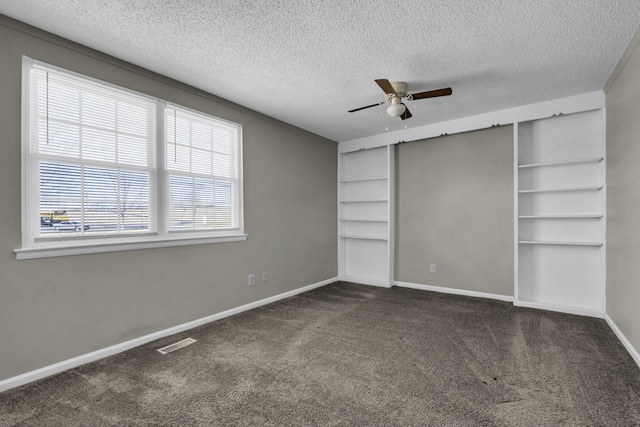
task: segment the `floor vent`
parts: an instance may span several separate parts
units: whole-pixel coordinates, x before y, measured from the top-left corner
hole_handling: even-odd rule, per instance
[[[198,342],[192,338],[188,338],[183,340],[165,347],[156,350],[162,354],[166,354],[187,346],[196,342]]]

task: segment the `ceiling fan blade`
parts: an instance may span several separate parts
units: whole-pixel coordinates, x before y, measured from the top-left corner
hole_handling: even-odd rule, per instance
[[[400,116],[402,120],[404,120],[412,117],[412,115],[410,111],[409,111],[407,107],[404,113]],[[404,105],[403,103],[402,105]],[[406,105],[404,106],[406,107]]]
[[[385,103],[387,101],[382,101],[384,102],[381,102],[358,108],[347,111],[350,113],[373,107],[381,105]]]
[[[392,94],[397,95],[395,90],[391,84],[387,79],[376,79],[375,81],[379,86],[385,93],[386,94]]]
[[[433,97],[448,96],[452,94],[452,89],[450,88],[443,88],[443,89],[421,92],[410,95],[414,100],[417,99],[431,98]]]

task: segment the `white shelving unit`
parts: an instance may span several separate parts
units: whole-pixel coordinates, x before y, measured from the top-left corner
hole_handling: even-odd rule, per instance
[[[339,154],[339,210],[338,214],[339,258],[339,275],[341,279],[366,284],[389,287],[393,284],[393,247],[394,189],[393,185],[394,171],[394,145]]]
[[[601,317],[605,310],[604,268],[605,256],[605,143],[604,110],[595,110],[586,112],[518,123],[514,126],[515,156],[515,224],[515,304],[519,305]]]

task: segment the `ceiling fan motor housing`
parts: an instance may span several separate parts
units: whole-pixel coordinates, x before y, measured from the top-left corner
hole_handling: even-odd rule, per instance
[[[394,89],[395,90],[398,97],[403,98],[407,97],[407,84],[404,82],[391,82],[391,85]]]

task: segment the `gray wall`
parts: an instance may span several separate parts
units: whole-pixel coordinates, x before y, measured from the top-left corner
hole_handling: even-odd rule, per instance
[[[32,29],[0,16],[0,219],[0,380],[163,329],[337,276],[336,206],[337,200],[337,143],[310,134],[226,102],[218,100],[84,48]],[[21,55],[30,57],[243,124],[244,135],[245,221],[248,241],[239,242],[17,261],[12,250],[21,246],[20,137],[21,86]],[[263,271],[269,272],[269,283],[247,287],[247,275],[254,272],[259,280]]]
[[[397,147],[396,281],[438,286],[512,296],[514,280],[513,265],[513,126],[506,126],[401,144]],[[437,273],[429,273],[430,263],[437,264]]]
[[[607,256],[606,262],[607,272],[607,312],[635,348],[640,351],[640,160],[640,50],[637,46],[606,94],[607,124]]]

